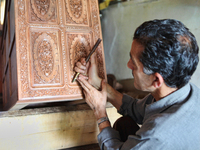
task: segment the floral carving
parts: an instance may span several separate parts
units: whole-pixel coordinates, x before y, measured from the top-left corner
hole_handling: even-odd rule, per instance
[[[75,64],[80,58],[85,57],[89,54],[90,47],[85,37],[80,35],[79,35],[73,39],[71,46],[70,52],[71,68],[71,72],[73,72],[73,69]]]
[[[83,23],[84,19],[86,18],[87,12],[87,5],[86,0],[65,0],[66,2],[66,9],[71,19],[76,23]]]
[[[54,22],[55,21],[56,13],[56,7],[55,0],[31,0],[31,6],[32,10],[33,10],[31,14],[33,15],[31,17],[32,21],[49,21],[49,20]]]
[[[50,7],[50,0],[35,0],[35,5],[34,3],[36,10],[37,8],[37,12],[39,12],[39,14],[43,15],[44,17],[45,13],[46,15]]]
[[[35,42],[33,50],[33,54],[34,66],[37,71],[37,73],[40,77],[41,79],[46,81],[47,82],[48,82],[55,78],[56,74],[59,72],[58,69],[59,62],[58,59],[59,59],[58,54],[58,50],[56,45],[54,41],[48,34],[44,33],[43,32],[35,41]]]
[[[44,75],[47,77],[52,73],[53,69],[54,59],[53,60],[52,48],[49,42],[45,40],[41,42],[38,46],[38,50],[39,54],[38,58],[39,62],[39,66]]]

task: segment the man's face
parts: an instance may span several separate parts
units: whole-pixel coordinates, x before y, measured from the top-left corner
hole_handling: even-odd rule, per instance
[[[139,57],[140,53],[144,50],[144,47],[141,45],[135,40],[133,40],[131,49],[130,54],[130,58],[127,64],[128,68],[132,70],[132,73],[134,77],[134,84],[135,88],[139,90],[151,92],[152,90],[152,86],[153,76],[151,75],[146,75],[143,71],[143,64],[139,61]]]

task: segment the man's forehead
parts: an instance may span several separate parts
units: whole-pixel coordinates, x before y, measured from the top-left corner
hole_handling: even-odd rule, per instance
[[[144,49],[144,46],[143,46],[138,42],[135,40],[133,40],[131,49],[130,53],[131,57],[130,55],[131,58],[136,58],[134,59],[139,58],[140,55]]]

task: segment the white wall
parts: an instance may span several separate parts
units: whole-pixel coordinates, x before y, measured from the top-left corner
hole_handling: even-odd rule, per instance
[[[107,74],[111,73],[115,75],[118,80],[132,78],[131,71],[127,67],[127,62],[129,59],[129,52],[131,47],[132,39],[135,30],[139,25],[145,21],[155,19],[161,19],[170,18],[179,20],[185,24],[191,31],[195,35],[200,47],[200,0],[140,0],[133,0],[109,6],[108,8],[102,11],[102,19],[101,17],[102,25],[102,30],[103,36],[106,66]],[[200,62],[195,73],[192,78],[191,82],[194,82],[200,88]]]

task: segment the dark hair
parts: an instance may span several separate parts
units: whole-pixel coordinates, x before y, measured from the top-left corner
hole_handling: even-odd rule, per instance
[[[145,22],[137,28],[134,34],[134,38],[133,39],[140,43],[140,44],[144,46],[144,50],[140,56],[140,60],[144,67],[144,73],[149,74],[155,73],[157,72],[161,74],[167,86],[180,88],[181,87],[188,83],[192,75],[196,69],[199,59],[198,54],[199,48],[197,44],[196,40],[193,34],[189,30],[189,29],[184,26],[184,24],[179,21],[171,19],[166,19],[162,20],[157,20],[149,21]]]

